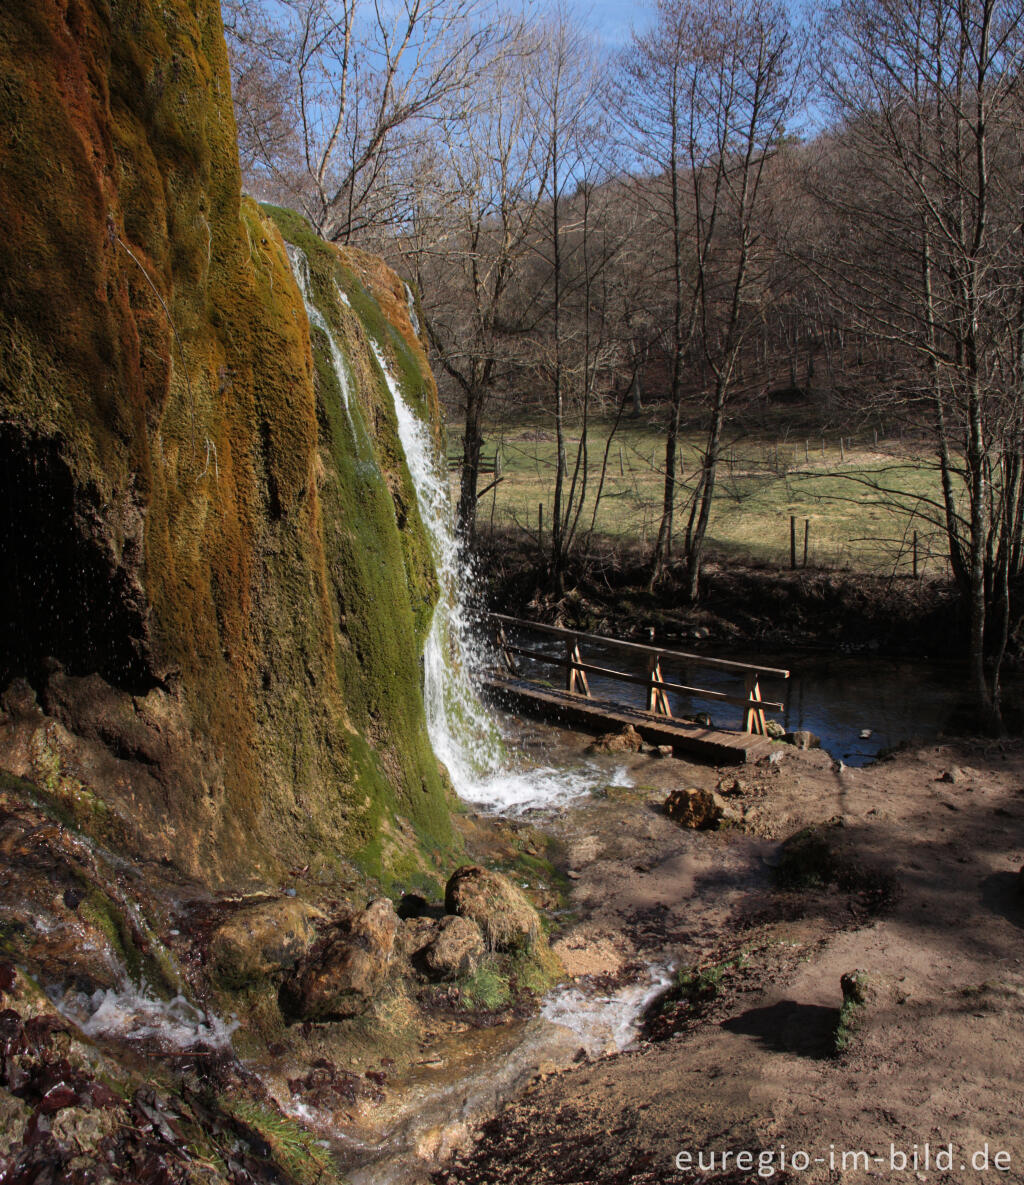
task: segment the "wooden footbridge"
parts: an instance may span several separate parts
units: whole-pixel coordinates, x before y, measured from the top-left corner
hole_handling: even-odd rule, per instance
[[[770,753],[773,748],[767,736],[765,712],[783,711],[783,704],[762,699],[760,684],[761,677],[789,678],[788,670],[731,661],[580,632],[495,614],[488,615],[502,668],[484,677],[484,690],[504,707],[596,733],[618,731],[631,724],[649,744],[670,745],[674,751],[720,764],[751,762]],[[728,731],[673,715],[668,694],[721,702],[743,708],[743,731]],[[676,666],[714,668],[743,679],[743,694],[689,686],[664,679],[662,662]],[[646,688],[646,709],[591,694],[589,675]],[[647,666],[644,676],[585,660],[583,647],[624,652]],[[523,676],[518,658],[565,670],[564,689]],[[522,645],[520,636],[527,631],[560,639],[561,655]]]

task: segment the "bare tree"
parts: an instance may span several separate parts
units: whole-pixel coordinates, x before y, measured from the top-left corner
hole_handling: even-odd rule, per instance
[[[531,80],[540,66],[542,44],[538,29],[523,24],[473,80],[465,83],[465,93],[438,124],[428,160],[421,157],[408,231],[396,242],[397,257],[415,276],[421,296],[426,328],[439,367],[456,389],[461,407],[463,439],[457,516],[463,540],[472,543],[478,501],[484,416],[495,388],[507,382],[522,353],[514,330],[519,318],[521,273],[536,225],[547,164],[530,97]]]
[[[828,264],[848,320],[893,348],[902,366],[894,385],[914,394],[933,416],[951,566],[968,609],[970,683],[980,715],[993,729],[1000,726],[999,668],[1009,629],[1011,580],[1020,571],[1021,471],[1021,413],[1017,364],[1024,303],[1020,266],[1022,195],[1019,156],[1008,140],[1019,116],[1024,8],[1015,0],[846,0],[833,8],[828,24],[831,54],[826,79],[839,117],[840,152],[857,161],[862,174],[855,190],[832,171],[820,188],[851,234],[836,237]],[[995,659],[990,676],[986,671],[986,652]]]
[[[464,88],[508,26],[489,0],[399,0],[394,5],[365,0],[223,0],[229,44],[236,76],[248,84],[238,89],[239,120],[251,161],[248,179],[261,194],[297,205],[326,240],[345,241],[383,222],[393,227],[405,212],[402,159],[415,151],[415,139],[442,114],[445,102]],[[267,102],[246,106],[254,93]],[[289,134],[281,134],[284,121],[290,122]]]
[[[744,335],[750,323],[747,305],[759,265],[759,222],[764,216],[762,180],[766,163],[778,147],[796,102],[793,36],[785,9],[771,0],[729,0],[711,13],[689,0],[660,0],[655,28],[635,39],[623,63],[623,90],[630,141],[654,173],[642,187],[660,217],[669,243],[672,326],[671,369],[661,521],[651,563],[651,584],[659,579],[672,550],[677,491],[677,454],[681,412],[689,381],[704,386],[708,409],[705,443],[686,531],[685,556],[689,596],[696,600],[704,545],[714,494],[726,405]]]

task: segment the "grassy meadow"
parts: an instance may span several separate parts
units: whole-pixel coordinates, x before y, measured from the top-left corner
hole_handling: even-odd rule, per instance
[[[923,576],[943,576],[948,570],[937,503],[940,493],[937,469],[925,446],[878,435],[871,429],[840,438],[838,431],[813,428],[813,435],[797,434],[781,415],[740,436],[727,436],[709,529],[710,551],[750,561],[790,564],[790,516],[797,516],[797,563],[802,565],[806,522],[809,566],[911,575],[914,532],[918,535],[918,572]],[[611,439],[600,502],[594,507],[613,418],[591,420],[586,504],[580,518],[579,535],[650,545],[659,526],[663,493],[664,437],[660,425],[644,418],[621,420]],[[516,526],[536,536],[539,504],[543,504],[545,536],[549,532],[554,483],[556,445],[549,423],[540,418],[509,424],[491,423],[485,431],[484,459],[489,464],[498,453],[501,481],[480,499],[478,528]],[[676,524],[677,538],[684,533],[700,462],[701,432],[683,434],[678,473]],[[574,469],[579,431],[570,432],[568,459],[570,477]],[[449,459],[460,453],[457,423],[449,429]],[[481,473],[480,491],[495,481],[492,473]],[[453,486],[458,483],[458,469],[451,469]]]

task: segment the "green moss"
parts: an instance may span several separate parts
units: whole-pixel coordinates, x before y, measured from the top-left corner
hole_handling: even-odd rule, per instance
[[[437,429],[437,397],[421,344],[410,331],[400,281],[376,260],[322,244],[298,215],[241,199],[226,55],[216,0],[83,0],[70,27],[58,0],[0,10],[0,58],[10,82],[0,99],[12,135],[4,154],[5,199],[0,208],[0,417],[22,426],[28,438],[54,439],[75,480],[82,519],[93,522],[126,586],[144,590],[146,636],[138,640],[153,680],[173,680],[190,760],[173,773],[174,794],[132,794],[135,838],[173,833],[186,840],[169,846],[186,872],[207,878],[261,877],[329,846],[393,883],[428,884],[439,855],[458,853],[449,818],[450,794],[426,738],[418,661],[437,597],[437,580],[387,390],[368,343],[378,342],[411,404]],[[281,236],[307,252],[316,298],[349,362],[354,382],[352,434],[324,335],[309,332]],[[44,774],[45,792],[92,835],[112,835],[101,788],[71,783],[57,761]],[[140,549],[125,524],[143,523]]]

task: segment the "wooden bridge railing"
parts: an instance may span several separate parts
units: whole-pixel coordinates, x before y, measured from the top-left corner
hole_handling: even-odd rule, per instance
[[[492,613],[487,616],[494,627],[497,645],[508,670],[512,675],[520,675],[515,656],[526,657],[541,663],[566,668],[566,691],[590,697],[588,674],[597,675],[617,681],[647,687],[647,711],[670,717],[672,713],[668,696],[669,692],[729,703],[744,708],[744,732],[766,735],[765,711],[782,711],[785,705],[762,699],[759,682],[761,676],[789,678],[789,670],[738,662],[595,635]],[[729,671],[744,677],[744,692],[742,696],[670,682],[664,679],[661,667],[663,659]],[[581,643],[589,643],[646,657],[647,675],[643,676],[586,662],[581,653]],[[510,641],[506,633],[507,626],[563,638],[565,647],[564,657],[521,646]]]

